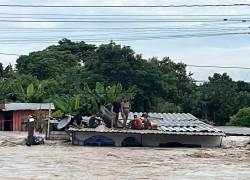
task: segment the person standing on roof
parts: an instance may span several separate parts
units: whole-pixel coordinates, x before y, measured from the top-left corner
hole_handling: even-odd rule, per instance
[[[118,127],[118,123],[119,113],[121,110],[121,101],[119,97],[116,97],[116,100],[113,102],[112,106],[111,111],[113,115],[113,127],[117,128]]]
[[[121,104],[121,110],[123,118],[123,127],[126,128],[128,118],[131,106],[129,101],[127,97],[126,97]]]

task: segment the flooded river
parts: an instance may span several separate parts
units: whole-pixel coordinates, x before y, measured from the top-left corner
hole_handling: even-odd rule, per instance
[[[44,145],[28,147],[24,145],[17,145],[19,141],[12,136],[8,136],[8,141],[3,140],[7,136],[0,133],[0,179],[14,179],[16,180],[27,179],[98,179],[102,180],[109,179],[163,179],[239,179],[250,180],[250,150],[249,146],[237,144],[233,139],[228,139],[224,148],[128,148],[106,147],[88,147],[72,146],[68,143],[48,142]],[[16,143],[10,143],[15,140]],[[232,142],[236,143],[231,146]]]

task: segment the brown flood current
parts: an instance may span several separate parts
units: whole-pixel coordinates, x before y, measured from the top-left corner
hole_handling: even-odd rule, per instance
[[[26,179],[98,179],[102,180],[109,179],[113,180],[122,179],[199,179],[235,179],[250,180],[250,147],[246,143],[250,137],[228,137],[224,139],[222,148],[145,148],[139,147],[135,148],[99,147],[87,147],[73,146],[67,143],[51,141],[47,141],[45,145],[34,146],[28,147],[22,144],[22,138],[26,135],[22,133],[12,133],[0,132],[0,179],[13,179],[17,180]]]

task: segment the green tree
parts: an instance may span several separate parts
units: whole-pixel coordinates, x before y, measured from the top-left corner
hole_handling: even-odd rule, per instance
[[[131,47],[118,45],[114,42],[97,46],[83,42],[74,42],[68,39],[61,39],[57,45],[52,45],[41,51],[33,52],[26,56],[20,56],[17,60],[16,68],[13,69],[11,65],[7,66],[5,69],[0,65],[0,86],[0,102],[29,102],[58,101],[56,107],[63,113],[80,112],[85,115],[90,115],[98,111],[99,105],[105,105],[109,107],[117,94],[122,97],[127,96],[132,100],[132,111],[171,112],[184,112],[191,113],[200,118],[212,121],[219,125],[223,125],[228,122],[231,116],[237,113],[239,109],[246,107],[250,107],[250,84],[242,81],[235,82],[226,73],[222,74],[216,73],[210,77],[208,82],[201,84],[196,84],[192,78],[192,73],[188,72],[184,63],[176,63],[168,57],[161,59],[154,58],[147,59],[143,58],[141,54],[136,54]],[[59,106],[60,102],[64,107]]]
[[[3,65],[4,64],[0,63],[0,77],[1,79],[4,75],[4,70]]]
[[[250,107],[245,108],[241,109],[240,109],[237,114],[231,117],[230,120],[229,125],[237,126],[241,126],[250,127]]]
[[[12,65],[10,64],[8,65],[7,65],[3,72],[3,77],[8,78],[13,76],[14,75],[14,71]]]

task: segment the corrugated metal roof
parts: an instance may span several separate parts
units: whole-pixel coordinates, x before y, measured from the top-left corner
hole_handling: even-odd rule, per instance
[[[222,132],[178,132],[157,130],[142,130],[124,129],[113,129],[109,128],[100,130],[101,129],[89,128],[85,128],[79,129],[71,127],[70,129],[69,127],[69,131],[73,131],[88,132],[93,132],[110,133],[123,133],[140,134],[157,134],[174,135],[194,135],[211,136],[223,136],[226,135]]]
[[[220,129],[221,130],[227,134],[225,135],[234,136],[250,136],[250,128],[246,127],[242,127],[226,126],[217,126],[216,128]]]
[[[4,109],[1,110],[6,111],[24,110],[46,110],[53,109],[51,110],[55,109],[54,104],[52,103],[8,103],[7,105],[6,103]]]
[[[157,133],[168,134],[181,134],[200,135],[225,135],[222,131],[216,128],[201,121],[197,118],[191,114],[187,113],[148,113],[150,120],[155,122],[157,123],[159,127],[157,131]],[[155,133],[155,130],[118,130],[124,132],[135,132],[139,131],[139,133]],[[143,112],[131,112],[129,115],[128,119],[131,120],[133,119],[134,115],[141,116]],[[119,115],[119,119],[123,119],[120,113]],[[104,130],[108,132],[112,131],[109,129]],[[89,117],[84,117],[84,119],[89,119]],[[94,130],[93,128],[92,131]]]

